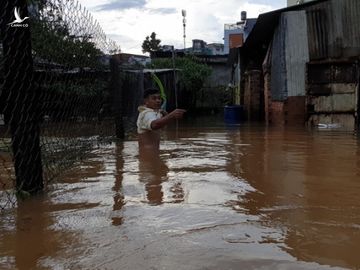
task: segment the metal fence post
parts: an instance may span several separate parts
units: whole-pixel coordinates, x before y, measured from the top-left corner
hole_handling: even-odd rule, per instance
[[[17,191],[25,191],[33,194],[43,189],[43,182],[40,143],[39,112],[38,113],[39,100],[39,96],[36,90],[33,78],[33,66],[30,29],[31,23],[29,18],[22,23],[28,26],[16,27],[10,24],[15,18],[14,13],[15,7],[19,12],[21,18],[25,18],[28,14],[26,0],[9,0],[5,2],[5,10],[1,25],[3,37],[4,71],[4,78],[3,91],[1,95],[2,101],[6,100],[3,110],[7,124],[9,125],[11,134],[11,142],[13,154],[16,179],[16,187]]]
[[[117,58],[111,57],[110,61],[111,79],[111,87],[110,85],[111,91],[111,95],[113,98],[113,102],[112,104],[115,121],[116,129],[116,138],[120,139],[124,139],[125,135],[123,119],[123,104],[122,85],[122,81],[120,76],[120,72],[119,65],[116,59]]]
[[[356,126],[357,134],[359,134],[360,130],[360,62],[357,61],[356,64],[356,74],[357,86],[355,91],[357,91],[356,96],[357,96],[357,100],[356,117],[357,121]]]

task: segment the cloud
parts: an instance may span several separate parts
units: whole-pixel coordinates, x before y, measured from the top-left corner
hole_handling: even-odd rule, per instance
[[[134,52],[139,53],[139,48],[141,48],[142,42],[142,41],[135,39],[134,39],[129,35],[110,34],[106,35],[112,40],[116,42],[119,44],[123,52],[125,52],[129,53],[130,52]]]
[[[177,13],[177,10],[174,8],[159,8],[155,9],[148,9],[149,13],[152,14],[172,14]]]
[[[121,40],[122,39],[126,39],[130,41],[128,42],[132,42],[135,41],[135,40],[131,38],[127,35],[113,34],[109,33],[107,36],[113,39]]]
[[[124,10],[134,8],[143,8],[146,4],[146,0],[122,0],[120,1],[116,1],[100,5],[96,6],[94,10],[101,11],[122,10]]]
[[[186,47],[192,46],[192,39],[202,39],[208,43],[218,42],[223,44],[224,28],[224,24],[231,23],[235,23],[240,20],[240,12],[246,9],[248,18],[255,18],[261,13],[280,8],[286,7],[286,0],[226,0],[222,1],[214,0],[117,0],[77,0],[92,10],[93,17],[98,20],[104,31],[109,37],[118,42],[124,52],[141,54],[141,45],[146,36],[154,32],[157,34],[157,38],[161,39],[161,44],[173,45],[177,48],[183,48],[183,21],[181,10],[184,9],[187,11],[186,22]]]

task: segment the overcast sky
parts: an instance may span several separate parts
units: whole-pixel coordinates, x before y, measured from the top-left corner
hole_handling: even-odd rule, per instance
[[[183,27],[181,11],[182,9],[186,10],[186,47],[192,46],[192,39],[201,39],[208,43],[223,43],[224,29],[224,24],[229,23],[235,23],[240,20],[240,14],[243,10],[247,11],[248,18],[256,18],[259,14],[273,10],[286,7],[286,0],[172,0],[79,0],[80,3],[88,9],[99,23],[108,37],[114,40],[120,45],[122,52],[127,53],[142,54],[141,47],[143,40],[154,31],[161,41],[161,45],[173,45],[177,48],[183,48]]]

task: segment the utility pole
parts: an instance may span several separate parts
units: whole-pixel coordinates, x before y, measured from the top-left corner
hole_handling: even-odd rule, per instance
[[[185,53],[186,43],[186,34],[185,30],[186,26],[186,10],[182,10],[183,22],[183,30],[184,46],[184,51]]]
[[[174,84],[175,101],[175,106],[177,110],[178,106],[178,99],[177,94],[178,96],[177,89],[177,83],[176,74],[175,59],[175,55],[174,46],[172,46],[172,64],[173,68]]]

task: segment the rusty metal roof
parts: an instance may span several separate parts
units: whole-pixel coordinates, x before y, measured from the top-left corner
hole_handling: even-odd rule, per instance
[[[266,52],[267,46],[271,40],[273,36],[274,30],[278,23],[281,13],[289,11],[293,11],[305,9],[307,7],[313,6],[323,2],[331,1],[329,0],[316,0],[318,1],[313,1],[280,9],[266,13],[260,14],[255,25],[252,30],[244,44],[244,48],[248,50],[249,49],[263,47],[265,46],[265,54]]]

